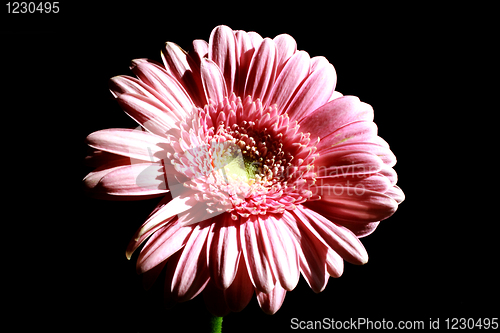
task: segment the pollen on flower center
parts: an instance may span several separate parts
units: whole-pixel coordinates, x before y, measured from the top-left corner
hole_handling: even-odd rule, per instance
[[[244,158],[245,171],[247,176],[250,179],[248,180],[254,179],[259,176],[258,174],[259,170],[259,166],[260,164],[254,160],[248,158]]]
[[[191,178],[188,186],[203,192],[203,196],[196,196],[200,200],[217,202],[227,212],[236,212],[245,217],[251,214],[262,214],[282,212],[286,209],[294,209],[296,205],[307,200],[319,199],[308,189],[315,183],[315,175],[312,171],[316,148],[310,141],[309,133],[305,134],[298,131],[299,127],[296,122],[290,122],[287,114],[280,114],[275,105],[264,107],[259,99],[253,100],[249,95],[243,100],[233,94],[218,103],[211,101],[203,108],[197,109],[196,120],[204,147],[185,152],[184,157],[172,162],[178,169]],[[181,138],[189,139],[190,135],[181,133]]]

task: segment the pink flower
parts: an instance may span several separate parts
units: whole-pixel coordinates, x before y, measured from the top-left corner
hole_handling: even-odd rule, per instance
[[[310,57],[305,51],[297,51],[295,39],[286,34],[264,39],[255,32],[234,31],[223,25],[212,30],[209,42],[195,40],[189,53],[169,41],[162,51],[163,64],[147,59],[133,60],[131,69],[138,78],[118,76],[111,79],[111,91],[124,111],[141,126],[137,129],[106,129],[89,134],[87,144],[94,149],[88,160],[99,167],[83,179],[90,193],[102,199],[128,200],[164,197],[135,235],[126,250],[127,258],[145,241],[137,260],[137,271],[145,275],[145,284],[152,284],[166,264],[166,295],[168,301],[184,302],[202,293],[209,310],[219,316],[242,310],[256,293],[259,304],[266,313],[273,314],[280,308],[286,293],[294,289],[301,273],[314,292],[322,292],[330,276],[339,277],[343,272],[343,260],[355,264],[366,264],[368,255],[359,238],[372,233],[380,222],[393,214],[405,196],[396,184],[395,157],[384,140],[378,136],[371,106],[352,96],[345,96],[335,91],[336,75],[334,68],[324,57]]]

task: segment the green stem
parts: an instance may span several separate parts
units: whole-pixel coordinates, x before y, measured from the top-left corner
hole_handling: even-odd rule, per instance
[[[223,317],[218,317],[211,315],[210,316],[210,329],[211,327],[210,333],[221,333],[222,329],[222,321]]]

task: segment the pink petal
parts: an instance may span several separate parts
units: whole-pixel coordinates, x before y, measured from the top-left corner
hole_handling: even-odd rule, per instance
[[[189,53],[191,57],[199,69],[201,62],[202,59],[208,57],[208,43],[204,40],[203,40],[197,39],[199,40],[194,40],[192,43],[192,49]]]
[[[183,249],[173,276],[172,281],[171,290],[175,300],[179,302],[190,300],[200,293],[205,287],[209,280],[209,274],[207,266],[207,258],[205,245],[210,227],[206,224],[196,224],[186,244]]]
[[[332,95],[336,84],[336,74],[332,65],[328,63],[328,66],[322,67],[311,73],[311,75],[305,80],[285,111],[289,114],[290,120],[295,120],[299,121],[304,117],[326,103]]]
[[[264,293],[256,289],[256,293],[258,302],[263,311],[268,315],[272,315],[276,313],[281,307],[283,303],[286,294],[286,290],[281,287],[278,280],[277,284],[272,291],[268,293]]]
[[[193,207],[198,202],[189,194],[195,194],[193,193],[187,192],[181,196],[177,196],[153,213],[137,232],[134,238],[138,239],[147,232],[171,217],[180,214]]]
[[[368,121],[355,121],[341,127],[336,130],[325,137],[318,143],[317,147],[318,151],[346,143],[357,142],[372,141],[376,138],[377,134],[377,127],[374,122]]]
[[[357,222],[339,221],[335,221],[339,224],[347,228],[351,231],[359,238],[365,237],[369,235],[374,232],[380,223],[380,222],[359,223]],[[331,218],[329,217],[325,215],[325,217]]]
[[[383,167],[379,174],[384,176],[390,183],[390,187],[394,186],[397,182],[398,178],[396,171],[393,168],[386,165]],[[381,191],[385,193],[388,189]]]
[[[146,84],[135,78],[128,76],[123,75],[121,76],[116,76],[110,79],[109,84],[109,88],[114,97],[118,97],[120,95],[125,93],[132,94],[141,95],[147,98],[155,101],[156,103],[163,104],[163,100],[154,89],[150,87]]]
[[[218,317],[222,317],[230,313],[230,309],[225,300],[224,295],[224,291],[218,288],[212,280],[211,278],[202,293],[205,304],[207,308],[211,314]]]
[[[99,167],[109,162],[121,160],[125,162],[121,164],[127,164],[130,162],[130,158],[126,158],[122,156],[111,153],[105,152],[98,149],[94,149],[89,147],[87,154],[85,157],[85,165],[91,167]]]
[[[164,106],[157,103],[152,100],[140,95],[126,94],[122,94],[117,97],[118,103],[127,114],[140,125],[148,131],[160,136],[164,136],[171,128],[177,128],[176,124],[180,119],[178,118]]]
[[[328,100],[328,102],[329,102],[335,99],[339,98],[343,96],[343,94],[337,91],[334,91],[331,96]]]
[[[294,38],[287,34],[280,34],[273,39],[274,43],[276,44],[278,56],[277,61],[277,72],[280,73],[288,59],[296,52],[297,46],[296,42]]]
[[[166,42],[164,46],[161,51],[161,55],[163,63],[167,72],[172,75],[180,82],[182,82],[182,77],[186,72],[191,71],[191,67],[188,60],[188,53],[184,50],[178,45],[172,42]]]
[[[265,249],[262,243],[262,236],[259,232],[259,228],[256,226],[257,220],[255,216],[251,215],[245,222],[240,225],[240,239],[247,268],[251,280],[254,286],[259,290],[266,293],[270,292],[274,287],[276,280],[272,273],[272,269],[269,261],[266,255]]]
[[[256,50],[260,47],[264,40],[262,36],[259,34],[253,31],[251,31],[247,33],[254,49]]]
[[[162,50],[161,54],[166,70],[174,76],[184,87],[195,104],[200,107],[204,106],[207,102],[205,98],[200,76],[199,63],[206,53],[206,51],[197,63],[191,56],[191,52],[190,55],[175,43],[167,42]]]
[[[239,312],[243,310],[248,304],[250,302],[254,292],[254,288],[250,279],[245,263],[245,259],[241,255],[238,263],[236,275],[232,283],[224,292],[225,300],[231,311],[235,312]]]
[[[311,59],[311,72],[324,68],[330,65],[329,61],[323,56],[316,56]]]
[[[262,235],[264,246],[265,244],[269,260],[277,278],[279,279],[280,283],[285,289],[290,291],[294,289],[298,282],[300,274],[299,269],[299,261],[295,244],[290,233],[280,220],[271,215],[264,218],[260,218],[259,224]]]
[[[384,166],[383,162],[379,157],[372,153],[364,151],[348,150],[337,150],[332,149],[328,150],[324,150],[320,156],[315,161],[315,169],[314,171],[318,177],[342,177],[346,178],[350,176],[355,176],[360,178],[364,175],[374,174],[381,171]]]
[[[307,132],[311,133],[311,137],[314,138],[318,137],[322,139],[342,126],[354,121],[364,120],[367,121],[373,121],[373,110],[371,106],[365,103],[360,102],[358,98],[353,96],[343,96],[332,101],[320,107],[300,120],[300,130],[305,133]]]
[[[327,258],[327,262],[326,260],[328,274],[333,277],[336,278],[340,277],[342,275],[344,267],[344,262],[341,256],[331,249],[328,249]]]
[[[167,262],[166,260],[160,263],[150,270],[144,273],[142,281],[144,289],[149,290],[154,284],[154,283],[157,279],[161,273]]]
[[[166,264],[165,274],[164,297],[164,307],[169,309],[177,304],[177,299],[175,299],[172,290],[172,283],[175,272],[181,255],[182,255],[182,251],[178,251],[170,257]]]
[[[200,72],[201,70],[201,78],[205,94],[207,100],[211,99],[217,105],[222,102],[225,96],[227,96],[226,83],[224,78],[218,66],[210,59],[205,58],[201,60]]]
[[[309,56],[305,51],[300,51],[295,53],[284,66],[277,79],[270,94],[268,103],[269,105],[276,104],[279,111],[280,110],[285,110],[288,103],[291,99],[296,90],[307,76],[309,73]]]
[[[405,200],[405,196],[403,192],[399,186],[395,185],[394,186],[384,193],[392,198],[399,204]]]
[[[138,273],[144,273],[155,267],[160,263],[168,259],[185,245],[191,234],[193,228],[189,227],[183,227],[181,222],[172,218],[171,218],[151,236],[142,249],[137,260],[137,269]],[[136,249],[142,240],[148,237],[141,237],[138,242],[132,239],[127,252],[131,254],[132,250]],[[148,236],[152,233],[148,232]]]
[[[300,258],[300,266],[302,274],[312,291],[316,293],[320,293],[325,289],[328,282],[329,275],[326,269],[326,263],[327,247],[326,247],[318,241],[309,248],[304,247],[303,254]]]
[[[249,67],[255,50],[250,38],[246,31],[235,31],[236,46],[237,52],[237,56],[236,61],[238,70],[236,84],[234,88],[234,92],[240,96],[245,96],[243,91],[248,72]]]
[[[129,261],[134,251],[147,239],[157,230],[164,226],[168,223],[177,218],[177,216],[173,216],[167,219],[166,219],[161,223],[159,223],[154,227],[150,229],[146,232],[139,236],[139,231],[150,221],[146,220],[140,228],[136,232],[131,240],[128,245],[126,253],[127,258]],[[150,214],[149,217],[154,215],[167,204],[173,199],[169,196],[165,196]]]
[[[179,118],[184,119],[188,113],[190,114],[194,106],[192,101],[187,93],[180,83],[159,64],[147,59],[137,59],[132,61],[132,65],[131,69],[140,79],[142,81],[151,87],[160,94],[164,102],[168,109],[172,110]]]
[[[209,237],[209,241],[210,245],[209,250],[209,266],[211,275],[211,279],[217,287],[224,290],[228,288],[234,280],[236,273],[236,267],[241,253],[238,244],[238,237],[237,222],[230,217],[230,214],[224,213],[214,218],[214,222]]]
[[[339,193],[342,191],[348,191],[352,194],[355,195],[364,191],[367,190],[383,193],[387,191],[391,186],[390,180],[386,177],[380,174],[372,174],[365,176],[358,175],[354,176],[346,176],[326,177],[316,178],[316,182],[314,186],[309,188],[313,193],[317,190],[317,194],[321,196],[320,192],[326,190],[332,192]]]
[[[276,50],[276,46],[272,40],[268,38],[266,38],[255,52],[251,61],[248,74],[245,85],[245,90],[244,95],[246,96],[250,95],[254,100],[258,98],[262,101],[265,100],[273,85],[276,73],[276,56],[277,58]]]
[[[375,155],[381,159],[383,163],[391,167],[396,164],[396,158],[393,152],[389,148],[374,142],[344,142],[331,147],[324,148],[317,152],[321,153],[320,154],[320,158],[334,151],[348,150],[349,151],[363,151],[371,153]],[[314,163],[316,164],[317,159]]]
[[[174,216],[170,218],[165,220],[160,224],[159,224],[154,228],[151,229],[147,232],[141,236],[139,237],[134,236],[130,241],[127,247],[126,252],[126,256],[128,260],[130,260],[133,254],[138,247],[153,234],[158,230],[163,227],[176,218],[176,216]],[[158,237],[160,234],[156,235],[154,236]]]
[[[130,159],[125,157],[120,157],[120,158],[112,160],[102,165],[91,172],[82,180],[86,189],[90,191],[95,191],[96,186],[98,185],[100,180],[107,174],[118,168],[125,166],[130,165]]]
[[[361,188],[319,186],[311,190],[316,194],[321,196],[321,200],[308,202],[307,206],[312,208],[325,215],[343,221],[349,221],[361,223],[376,222],[390,217],[397,209],[398,205],[396,201],[386,194]]]
[[[136,163],[131,165],[127,165],[114,168],[100,179],[99,183],[96,185],[95,190],[111,195],[122,196],[133,196],[150,195],[163,194],[168,192],[163,166],[161,162],[159,163]]]
[[[168,192],[166,187],[166,183],[158,179],[151,178],[152,174],[157,175],[154,177],[163,177],[163,175],[159,170],[159,164],[141,163],[137,166],[131,169],[130,160],[128,157],[111,161],[91,172],[85,177],[83,181],[87,194],[97,199],[122,201],[125,200],[142,200],[161,196]],[[141,177],[135,180],[134,177]]]
[[[302,218],[285,210],[282,220],[289,229],[294,237],[294,240],[299,256],[300,269],[306,281],[312,290],[316,293],[323,291],[328,281],[328,274],[326,270],[326,265],[328,248],[316,231],[305,227],[300,221]]]
[[[150,133],[137,130],[127,129],[105,129],[90,134],[86,139],[86,143],[92,147],[104,151],[145,161],[158,162],[166,157],[165,150],[165,146],[169,142],[164,138]]]
[[[236,78],[236,43],[234,33],[229,27],[221,25],[217,27],[212,31],[209,42],[209,48],[208,53],[209,59],[213,60],[215,64],[217,64],[221,71],[225,79],[227,89],[228,93],[233,91],[233,85]]]
[[[345,260],[354,264],[365,264],[368,260],[368,255],[364,247],[355,235],[346,228],[335,224],[329,220],[314,211],[300,205],[294,213],[301,217],[301,222],[308,228],[317,232],[329,247],[340,255]]]

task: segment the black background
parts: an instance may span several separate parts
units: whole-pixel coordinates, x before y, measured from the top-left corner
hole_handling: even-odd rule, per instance
[[[485,180],[469,157],[475,148],[467,148],[469,134],[460,130],[459,125],[448,120],[461,111],[450,103],[448,87],[460,80],[453,58],[468,38],[459,20],[442,21],[442,16],[453,16],[447,9],[402,7],[300,3],[281,3],[272,6],[268,3],[152,3],[142,1],[132,4],[122,2],[105,7],[96,3],[60,4],[60,14],[6,14],[6,7],[2,8],[2,59],[4,138],[4,161],[9,171],[4,189],[9,195],[7,208],[14,211],[13,219],[4,214],[5,236],[5,275],[10,278],[6,290],[13,293],[11,308],[25,319],[17,320],[18,327],[42,325],[53,331],[82,332],[179,332],[178,324],[186,330],[199,331],[207,315],[201,296],[166,311],[162,306],[162,282],[146,293],[135,271],[135,255],[130,262],[125,259],[125,248],[130,238],[158,201],[112,202],[92,200],[82,193],[81,180],[91,170],[82,163],[87,149],[83,141],[89,133],[104,128],[136,126],[112,99],[107,87],[108,78],[131,73],[127,68],[133,58],[150,58],[161,62],[160,50],[164,42],[172,41],[187,49],[193,39],[207,39],[215,25],[224,24],[236,30],[256,31],[265,38],[286,32],[295,38],[299,48],[314,56],[323,55],[335,66],[338,77],[337,90],[346,95],[355,95],[373,106],[380,136],[387,140],[397,157],[398,184],[406,193],[406,199],[392,217],[381,224],[375,233],[362,240],[371,258],[365,266],[346,265],[343,277],[330,280],[323,293],[314,294],[302,277],[295,291],[288,292],[281,309],[273,316],[264,315],[255,299],[240,313],[233,313],[224,318],[223,332],[238,332],[243,329],[262,332],[291,331],[291,317],[303,320],[343,319],[366,317],[375,320],[424,320],[440,318],[443,329],[447,317],[498,317],[498,251],[489,237],[494,234],[498,218],[477,213],[478,204],[470,199],[488,196],[475,186]]]

